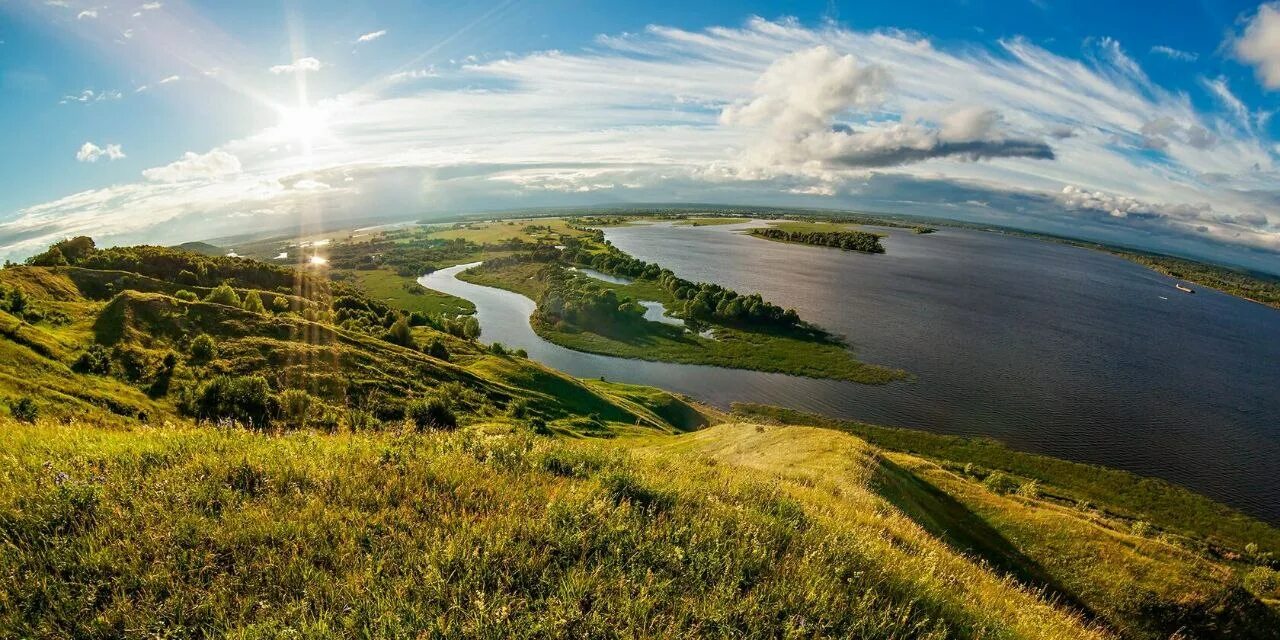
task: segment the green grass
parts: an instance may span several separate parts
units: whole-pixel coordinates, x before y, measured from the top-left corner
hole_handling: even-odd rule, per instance
[[[352,281],[368,296],[409,312],[419,312],[429,314],[446,314],[453,315],[475,313],[475,306],[469,300],[423,287],[417,283],[416,278],[401,276],[389,269],[377,269],[375,270],[348,270]]]
[[[568,222],[561,218],[535,218],[466,223],[433,229],[429,235],[434,238],[445,239],[463,238],[479,244],[497,244],[515,237],[527,242],[558,238],[558,234],[577,235],[581,233],[569,228]],[[551,227],[550,231],[541,228],[533,232],[525,228],[531,225],[541,227]]]
[[[734,406],[735,413],[748,419],[825,427],[853,434],[883,449],[911,453],[954,466],[968,463],[1042,481],[1047,494],[1059,497],[1066,505],[1085,500],[1105,508],[1111,515],[1130,521],[1145,520],[1163,530],[1223,547],[1229,552],[1241,553],[1250,542],[1256,544],[1264,551],[1280,553],[1280,530],[1200,495],[1162,480],[1144,477],[1118,470],[1013,450],[993,440],[969,438],[872,425],[854,421],[836,420],[776,407],[744,404]]]
[[[713,338],[706,338],[686,331],[682,328],[654,322],[643,322],[634,326],[620,327],[608,335],[575,327],[550,326],[534,318],[531,325],[538,335],[556,344],[580,351],[625,358],[717,366],[783,373],[819,378],[832,378],[871,384],[882,384],[905,378],[904,372],[859,362],[845,345],[804,336],[715,325]],[[544,265],[537,263],[523,263],[495,269],[478,268],[459,274],[459,278],[472,283],[514,291],[537,301],[546,286],[536,275]],[[641,281],[620,285],[600,281],[600,285],[637,300],[654,300],[669,305],[674,303],[669,293],[654,283]]]
[[[848,223],[839,223],[816,221],[783,220],[768,222],[769,226],[775,228],[789,232],[820,232],[865,231],[860,224]],[[882,232],[876,235],[884,235]]]
[[[1103,638],[1104,633],[942,546],[902,517],[876,511],[877,497],[852,489],[862,481],[858,471],[809,487],[746,467],[708,464],[706,454],[625,452],[601,443],[571,443],[502,432],[431,435],[378,434],[257,436],[244,431],[181,427],[125,431],[47,424],[32,427],[7,423],[0,502],[0,572],[0,635],[91,638],[173,633],[236,638],[301,637],[785,637],[942,638],[946,637]],[[832,500],[833,486],[850,486],[848,495]]]

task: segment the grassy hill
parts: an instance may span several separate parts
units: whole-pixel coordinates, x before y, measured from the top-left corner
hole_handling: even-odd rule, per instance
[[[1209,638],[1278,636],[1275,529],[1175,487],[1115,472],[922,434],[826,420],[762,407],[744,407],[733,417],[655,388],[573,378],[478,339],[464,318],[390,306],[311,269],[298,272],[250,261],[157,248],[98,249],[70,242],[39,264],[0,269],[0,434],[0,637],[526,637]]]

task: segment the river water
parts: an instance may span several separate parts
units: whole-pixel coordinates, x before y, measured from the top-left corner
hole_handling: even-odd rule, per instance
[[[1201,288],[1193,295],[1176,291],[1173,280],[1122,259],[1099,252],[1025,238],[947,228],[926,236],[889,228],[883,256],[760,240],[740,233],[746,225],[688,227],[657,224],[607,228],[606,237],[617,247],[640,259],[662,264],[688,280],[717,282],[743,293],[757,293],[848,339],[861,360],[908,370],[912,381],[876,386],[711,367],[625,360],[570,351],[537,338],[527,323],[535,303],[517,294],[462,282],[453,277],[467,265],[438,271],[419,280],[426,286],[474,301],[485,339],[527,349],[533,358],[574,375],[653,385],[721,406],[737,401],[762,402],[876,423],[954,434],[990,436],[1018,449],[1115,467],[1171,480],[1273,522],[1280,522],[1280,311]]]

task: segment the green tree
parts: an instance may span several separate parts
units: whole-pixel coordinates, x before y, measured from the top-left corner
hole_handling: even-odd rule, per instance
[[[471,339],[475,339],[479,337],[481,333],[481,328],[478,320],[473,316],[466,316],[462,322],[462,333],[464,338]]]
[[[416,348],[415,341],[407,319],[403,316],[392,323],[385,337],[387,341],[409,348]]]
[[[265,313],[266,309],[257,291],[252,289],[244,298],[242,304],[242,308],[246,311],[261,314]]]
[[[198,362],[207,362],[217,357],[218,352],[216,343],[209,335],[201,333],[192,340],[189,350],[192,360]]]
[[[223,283],[212,290],[205,300],[209,302],[228,306],[241,307],[241,301],[236,291],[227,284]]]

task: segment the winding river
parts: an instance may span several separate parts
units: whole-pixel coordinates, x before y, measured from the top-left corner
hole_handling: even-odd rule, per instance
[[[526,349],[532,358],[573,375],[659,386],[723,407],[736,400],[767,403],[877,423],[956,434],[991,436],[1019,449],[1120,468],[1177,482],[1272,522],[1280,522],[1280,312],[1210,290],[1190,295],[1175,290],[1171,279],[1109,254],[1030,239],[948,228],[926,236],[889,228],[885,255],[870,255],[761,240],[740,233],[749,224],[718,226],[633,225],[606,229],[607,239],[636,258],[659,263],[692,281],[711,281],[797,309],[801,316],[847,337],[862,360],[906,369],[914,381],[876,386],[702,366],[627,360],[577,352],[541,340],[527,324],[535,303],[517,294],[463,282],[455,276],[473,264],[441,270],[419,279],[422,285],[475,302],[484,339]]]

